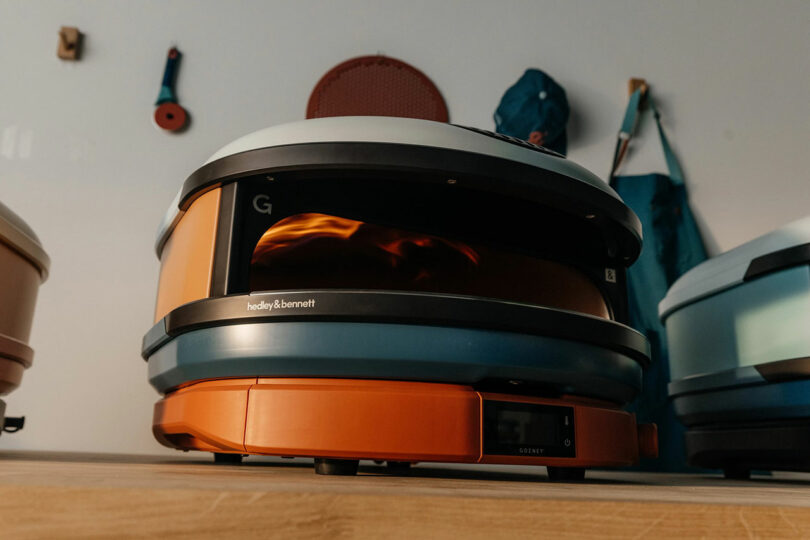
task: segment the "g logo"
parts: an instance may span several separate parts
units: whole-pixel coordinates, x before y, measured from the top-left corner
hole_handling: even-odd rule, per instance
[[[269,201],[270,197],[263,194],[261,194],[256,196],[253,200],[253,205],[255,210],[260,213],[265,214],[271,214],[272,210],[272,205]]]

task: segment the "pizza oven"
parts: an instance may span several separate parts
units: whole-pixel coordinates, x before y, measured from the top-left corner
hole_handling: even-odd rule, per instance
[[[185,181],[161,228],[156,246],[161,265],[154,325],[143,340],[150,382],[165,397],[156,405],[154,430],[159,442],[175,448],[214,451],[222,460],[251,453],[315,457],[324,473],[365,458],[405,464],[415,461],[508,462],[518,459],[549,465],[560,471],[587,464],[627,465],[652,452],[654,435],[621,408],[637,395],[649,356],[646,338],[627,327],[626,271],[641,249],[640,222],[616,194],[594,175],[553,152],[519,140],[469,128],[421,120],[377,117],[336,117],[278,126],[246,136],[223,148]],[[612,450],[598,440],[607,425],[625,441]],[[447,428],[460,431],[451,448],[431,435]],[[519,403],[525,418],[512,411],[500,422],[498,403]],[[382,424],[393,426],[390,437],[379,435]],[[486,454],[487,445],[502,453]]]

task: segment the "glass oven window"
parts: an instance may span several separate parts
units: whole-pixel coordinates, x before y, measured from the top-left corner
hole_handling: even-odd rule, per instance
[[[300,213],[285,218],[272,225],[261,237],[252,253],[249,282],[251,291],[264,291],[298,289],[365,289],[439,293],[492,298],[574,311],[605,318],[610,318],[608,306],[599,289],[581,272],[563,264],[482,245],[461,242],[439,236],[390,227],[319,213]]]

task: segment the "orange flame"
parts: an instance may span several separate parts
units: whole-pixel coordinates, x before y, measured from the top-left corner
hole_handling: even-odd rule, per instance
[[[281,220],[267,230],[257,244],[252,259],[254,263],[274,251],[300,245],[318,238],[330,238],[350,240],[360,232],[370,233],[374,245],[391,255],[390,262],[395,267],[405,258],[408,250],[413,247],[428,248],[442,246],[451,248],[462,254],[473,264],[479,264],[479,254],[466,244],[429,235],[401,230],[384,228],[358,221],[319,213],[304,213],[291,216]]]
[[[440,243],[453,248],[464,255],[474,264],[478,264],[480,258],[477,252],[472,248],[467,245],[462,243],[430,236],[412,234],[414,235],[406,235],[401,238],[389,241],[385,243],[381,242],[377,246],[397,257],[404,257],[407,245],[413,245],[426,248],[433,247]]]
[[[265,232],[259,241],[253,255],[254,262],[263,255],[277,249],[282,249],[312,238],[332,238],[349,239],[363,224],[362,222],[316,213],[306,213],[296,215],[280,220]]]

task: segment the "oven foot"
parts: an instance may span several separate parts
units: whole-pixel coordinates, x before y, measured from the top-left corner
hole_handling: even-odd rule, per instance
[[[571,482],[584,480],[585,476],[585,468],[569,467],[559,467],[547,466],[547,472],[549,480],[553,482]]]
[[[214,462],[218,464],[242,464],[243,455],[239,454],[223,453],[214,453]]]
[[[331,475],[352,476],[357,474],[359,464],[359,460],[332,459],[326,458],[314,458],[315,473],[323,475]]]

